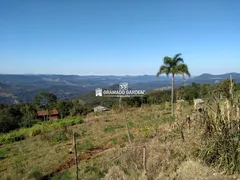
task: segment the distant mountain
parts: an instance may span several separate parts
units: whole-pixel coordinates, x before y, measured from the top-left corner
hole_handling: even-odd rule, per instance
[[[116,88],[120,82],[125,82],[129,84],[129,88],[133,89],[137,89],[149,91],[156,89],[165,89],[171,87],[171,77],[167,77],[163,75],[157,78],[155,75],[127,76],[116,76],[112,75],[106,76],[99,76],[93,75],[89,76],[67,75],[25,75],[10,75],[0,74],[0,102],[8,103],[8,104],[20,102],[27,102],[32,101],[34,96],[38,93],[43,91],[46,92],[50,92],[56,94],[59,99],[67,98],[71,98],[85,94],[91,91],[92,92],[97,88],[108,88],[112,86]],[[219,75],[205,74],[191,78],[186,78],[184,81],[181,76],[177,76],[175,80],[175,87],[182,86],[190,85],[194,82],[200,84],[213,84],[222,80],[230,77],[230,74],[232,74],[233,79],[238,83],[240,83],[240,73],[229,73]]]
[[[236,83],[240,83],[240,73],[227,73],[218,75],[214,75],[205,73],[206,74],[203,74],[199,76],[195,77],[191,79],[191,82],[194,82],[200,84],[215,84],[220,82],[225,79],[229,79],[231,74],[232,76],[232,77],[235,81]]]
[[[227,73],[219,75],[214,75],[206,73],[203,74],[199,76],[193,78],[193,80],[211,80],[209,79],[217,80],[221,80],[225,79],[230,78],[230,75],[232,75],[232,78],[238,81],[240,78],[240,73],[236,73],[235,72],[231,73]]]

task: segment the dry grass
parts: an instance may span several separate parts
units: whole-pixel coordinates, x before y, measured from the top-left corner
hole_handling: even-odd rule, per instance
[[[87,116],[84,124],[68,127],[69,132],[74,132],[78,133],[77,142],[80,156],[100,148],[99,153],[93,153],[89,157],[84,159],[79,162],[79,173],[80,179],[92,180],[99,179],[124,179],[132,180],[139,179],[184,179],[188,180],[195,176],[199,179],[215,173],[212,169],[201,164],[202,163],[193,164],[192,172],[189,172],[189,176],[183,176],[187,173],[187,167],[191,165],[195,160],[194,151],[200,148],[201,144],[200,136],[201,132],[196,129],[198,122],[192,120],[190,128],[185,116],[191,114],[191,109],[189,106],[182,108],[181,113],[176,120],[170,117],[169,107],[165,107],[165,105],[154,105],[150,106],[145,106],[141,108],[134,108],[122,110],[116,110],[100,113],[92,113]],[[49,174],[55,170],[68,159],[74,155],[67,153],[72,147],[72,142],[71,138],[53,142],[51,137],[56,135],[57,131],[53,131],[48,134],[40,135],[15,143],[1,146],[0,150],[7,148],[9,151],[4,159],[0,160],[0,177],[10,178],[31,179],[38,176]],[[75,175],[75,169],[72,165],[67,171],[62,171],[58,174],[57,179],[63,178],[66,179],[74,179]],[[132,141],[131,145],[128,143],[127,136],[126,122],[129,124]],[[146,146],[146,175],[144,171],[143,156],[143,146]],[[218,173],[216,177],[230,179],[230,176],[224,176]],[[205,171],[210,172],[206,175],[201,171]]]
[[[196,161],[189,160],[184,162],[179,166],[179,167],[176,173],[176,179],[181,180],[207,180],[205,179],[212,180],[227,180],[225,179],[232,180],[237,179],[237,176],[227,176],[217,172],[210,168],[201,164],[200,162]]]
[[[229,99],[221,98],[220,92],[214,93],[210,100],[206,105],[205,109],[200,115],[200,126],[204,127],[201,135],[202,139],[202,144],[199,156],[203,158],[208,165],[215,166],[224,171],[231,174],[240,172],[239,150],[240,136],[240,118],[238,114],[238,110],[240,106],[239,97],[235,97],[231,85],[230,90]]]

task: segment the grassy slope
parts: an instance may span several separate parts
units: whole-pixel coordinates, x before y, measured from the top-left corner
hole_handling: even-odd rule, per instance
[[[69,154],[72,148],[72,131],[78,134],[77,140],[79,157],[79,173],[80,179],[98,179],[102,178],[109,179],[146,179],[146,175],[143,174],[142,156],[143,146],[146,146],[146,163],[147,175],[149,179],[171,179],[175,178],[180,179],[206,178],[211,179],[234,179],[233,177],[221,175],[210,168],[203,165],[194,158],[194,151],[198,149],[200,144],[199,138],[200,128],[180,128],[180,122],[184,122],[184,118],[187,114],[191,114],[189,107],[185,107],[181,117],[174,121],[170,116],[170,108],[163,105],[157,105],[140,108],[133,108],[122,111],[114,111],[91,114],[86,117],[84,124],[74,125],[67,128],[59,128],[56,130],[44,132],[36,136],[17,142],[0,146],[0,157],[4,157],[0,162],[0,179],[34,179],[46,175],[50,175],[53,171],[52,179],[74,179],[75,175],[75,168],[72,162],[73,154]],[[131,145],[128,144],[126,125],[126,119],[129,125],[132,139]],[[183,142],[183,135],[185,141]]]

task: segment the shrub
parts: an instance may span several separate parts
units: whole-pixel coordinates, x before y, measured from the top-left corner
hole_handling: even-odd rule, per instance
[[[40,134],[42,132],[41,128],[42,129],[40,125],[37,125],[33,127],[34,128],[29,129],[29,136],[32,137]]]
[[[0,145],[2,144],[11,143],[16,141],[20,141],[26,138],[27,137],[32,137],[40,134],[44,132],[53,130],[58,129],[62,127],[65,127],[77,124],[80,124],[84,122],[83,119],[84,118],[79,117],[77,118],[70,118],[54,121],[48,121],[40,123],[34,125],[30,128],[22,128],[18,130],[13,131],[6,134],[0,134]],[[64,139],[63,136],[59,139]]]
[[[30,178],[34,178],[36,180],[41,180],[43,176],[43,174],[41,172],[39,167],[34,167],[30,172],[28,177]]]
[[[59,142],[69,140],[69,139],[66,133],[62,132],[58,132],[57,134],[52,137],[52,141],[56,143],[57,142]]]
[[[20,141],[24,139],[25,139],[24,133],[21,131],[13,131],[13,132],[6,134],[5,134],[1,136],[0,137],[0,144],[11,143],[16,141]]]
[[[75,123],[76,124],[82,124],[84,122],[83,118],[76,118]]]
[[[128,143],[128,134],[124,134],[123,138],[125,142],[126,140]],[[133,134],[130,133],[130,136],[131,140],[134,138]]]
[[[113,138],[111,139],[112,143],[112,144],[116,145],[118,143],[118,139],[117,138]]]
[[[71,180],[74,178],[71,178],[69,171],[65,170],[61,173],[61,174],[53,176],[51,179],[52,180]]]
[[[7,152],[10,150],[7,148],[3,148],[5,149],[0,149],[0,160],[6,158],[7,156]]]
[[[89,140],[85,140],[83,143],[78,145],[78,149],[81,151],[86,151],[94,149],[94,147],[93,143]]]

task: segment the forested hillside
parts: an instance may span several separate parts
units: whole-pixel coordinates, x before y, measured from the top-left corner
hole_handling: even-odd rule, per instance
[[[117,84],[121,82],[127,82],[131,88],[136,89],[140,89],[150,91],[157,89],[168,89],[170,86],[170,82],[168,77],[162,76],[158,78],[152,75],[136,76],[88,76],[66,75],[0,75],[0,102],[8,104],[13,104],[25,102],[29,102],[33,101],[33,97],[35,96],[40,92],[47,92],[55,94],[59,99],[68,99],[85,94],[97,88],[105,88],[110,87]],[[218,83],[224,79],[229,78],[229,72],[228,74],[218,75],[204,74],[190,79],[182,80],[181,76],[177,77],[175,81],[175,87],[190,85],[193,83],[202,84],[214,84]],[[239,83],[240,81],[240,75],[237,73],[231,73],[236,82]]]

